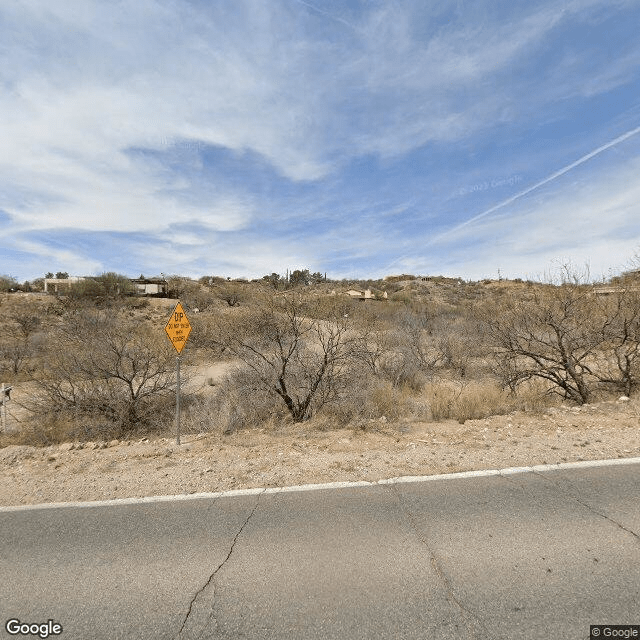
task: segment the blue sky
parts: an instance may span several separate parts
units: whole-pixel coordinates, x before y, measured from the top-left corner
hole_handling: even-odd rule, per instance
[[[0,272],[25,280],[56,270],[84,276],[112,270],[132,276],[164,274],[254,276],[304,267],[336,277],[379,277],[393,273],[441,274],[472,279],[488,277],[541,277],[558,263],[589,264],[594,278],[627,268],[640,246],[640,8],[638,0],[572,0],[565,2],[378,0],[137,0],[133,2],[82,0],[21,0],[0,5]]]

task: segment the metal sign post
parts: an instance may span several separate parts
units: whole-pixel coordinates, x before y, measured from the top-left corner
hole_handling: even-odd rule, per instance
[[[180,354],[176,358],[176,374],[177,378],[176,397],[176,443],[180,446]]]
[[[176,374],[177,378],[176,397],[176,443],[180,446],[180,355],[185,345],[191,330],[191,326],[180,302],[178,302],[169,320],[165,326],[165,330],[169,338],[178,354],[176,361]]]

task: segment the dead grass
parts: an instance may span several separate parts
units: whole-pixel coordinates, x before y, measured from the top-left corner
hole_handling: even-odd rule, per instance
[[[515,395],[501,388],[495,383],[488,381],[474,381],[466,383],[453,380],[440,380],[435,382],[428,383],[425,387],[424,395],[430,409],[430,416],[432,420],[437,421],[444,419],[454,419],[462,424],[467,420],[485,418],[490,416],[501,415],[520,410],[525,411],[539,411],[555,403],[545,392],[543,386],[534,384],[524,385]]]

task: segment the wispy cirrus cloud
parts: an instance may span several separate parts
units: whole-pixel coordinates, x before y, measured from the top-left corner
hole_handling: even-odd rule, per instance
[[[588,263],[595,278],[624,267],[637,248],[640,237],[640,182],[637,178],[640,160],[637,155],[633,160],[609,166],[603,161],[599,167],[588,167],[584,158],[536,185],[521,191],[515,196],[426,242],[422,251],[409,253],[393,265],[431,272],[437,267],[431,256],[437,254],[441,269],[449,271],[454,264],[462,276],[495,277],[498,269],[507,277],[538,277],[555,260],[567,260],[575,264]],[[560,189],[549,189],[555,179],[563,183]],[[615,146],[610,143],[598,151]],[[590,157],[597,158],[595,151]]]
[[[110,268],[108,243],[120,232],[136,246],[135,258],[149,270],[154,252],[174,256],[172,264],[209,271],[231,265],[247,274],[280,255],[279,264],[297,260],[372,271],[413,247],[425,224],[429,238],[450,229],[453,236],[530,194],[519,184],[473,195],[473,207],[459,195],[463,186],[518,173],[524,184],[565,189],[565,180],[542,181],[570,158],[587,154],[603,131],[614,131],[613,138],[639,125],[632,120],[640,66],[640,48],[630,26],[638,15],[634,2],[581,0],[565,3],[490,3],[348,2],[279,0],[269,3],[144,0],[123,8],[101,2],[61,3],[29,0],[0,7],[0,207],[10,220],[3,241],[68,270]],[[551,121],[566,129],[544,148],[539,130]],[[46,241],[60,233],[84,238],[65,249]],[[575,113],[588,113],[595,121],[577,129]],[[626,92],[605,104],[606,97],[623,88]],[[90,244],[84,234],[90,234],[103,245]],[[597,112],[586,108],[599,100]]]
[[[478,214],[477,214],[433,239],[431,243],[436,243],[443,240],[448,236],[454,236],[460,232],[464,228],[478,223],[478,221],[489,216],[499,210],[505,208],[535,191],[561,177],[604,152],[624,142],[640,133],[640,127],[636,127],[629,131],[602,145],[591,151],[580,158],[556,171],[533,185],[529,186],[503,201]],[[631,181],[631,192],[636,193],[636,185]]]

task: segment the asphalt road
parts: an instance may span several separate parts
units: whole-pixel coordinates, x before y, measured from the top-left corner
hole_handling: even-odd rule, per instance
[[[0,511],[0,638],[39,637],[11,635],[4,628],[8,618],[39,624],[51,619],[63,626],[62,639],[326,638],[425,639],[588,639],[590,624],[640,624],[640,463],[614,466],[370,486],[125,505]]]

